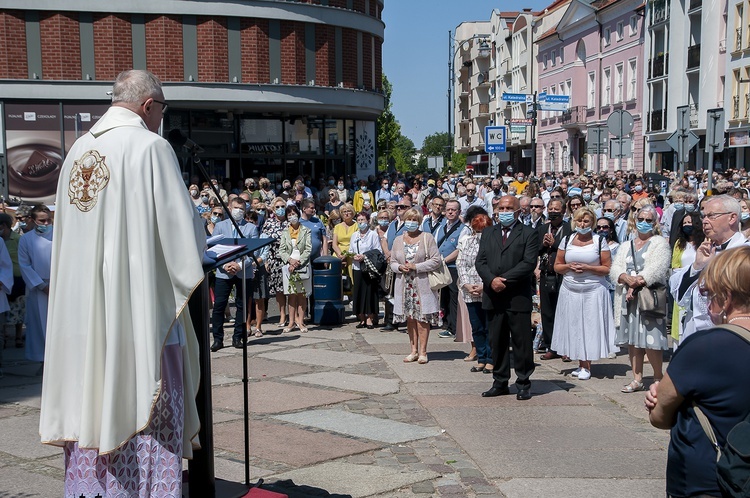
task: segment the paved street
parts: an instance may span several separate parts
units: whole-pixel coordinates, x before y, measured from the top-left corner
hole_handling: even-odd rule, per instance
[[[491,386],[491,375],[468,372],[471,364],[463,361],[469,346],[438,338],[436,330],[432,332],[428,365],[402,363],[409,341],[404,333],[357,329],[351,323],[331,330],[312,327],[308,334],[283,334],[268,327],[270,334],[250,341],[250,401],[251,479],[285,480],[355,497],[467,496],[496,497],[663,496],[668,433],[653,428],[647,423],[642,393],[627,395],[618,391],[628,380],[627,354],[594,365],[591,380],[581,382],[569,375],[577,364],[558,361],[539,362],[533,380],[531,401],[521,402],[510,396],[482,399],[480,392]],[[26,362],[21,349],[4,350],[5,377],[0,380],[0,497],[62,496],[63,460],[60,450],[39,444],[38,428],[40,377],[34,376],[39,365]],[[238,482],[243,480],[241,350],[227,348],[213,354],[213,389],[217,477]]]

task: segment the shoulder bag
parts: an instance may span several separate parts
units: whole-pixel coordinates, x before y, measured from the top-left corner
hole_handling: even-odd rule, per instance
[[[446,264],[440,255],[440,267],[428,273],[429,283],[431,290],[437,291],[451,284],[453,280]]]
[[[728,434],[723,448],[718,444],[717,439],[709,420],[694,401],[693,408],[700,424],[716,451],[717,455],[716,467],[717,481],[722,492],[722,496],[741,497],[750,496],[750,413],[732,428]],[[733,325],[726,324],[718,326],[739,336],[750,344],[750,332],[743,328]]]
[[[658,282],[649,286],[645,286],[637,290],[637,306],[642,314],[658,318],[665,317],[667,312],[667,287],[663,284]],[[636,253],[633,240],[631,240],[631,252],[633,259],[633,263],[636,273],[640,272],[636,264]]]

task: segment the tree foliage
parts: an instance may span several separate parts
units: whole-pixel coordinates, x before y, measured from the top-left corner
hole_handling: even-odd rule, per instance
[[[385,101],[384,110],[377,122],[377,138],[378,166],[381,170],[386,169],[387,162],[387,156],[395,156],[394,149],[398,140],[401,136],[401,128],[392,111],[392,104],[391,100],[392,92],[392,86],[385,74],[383,74],[382,83]]]
[[[452,143],[453,137],[448,132],[437,132],[425,137],[422,147],[422,155],[416,167],[422,171],[427,171],[428,157],[440,156],[444,158],[446,168],[451,158],[450,153],[452,149]]]

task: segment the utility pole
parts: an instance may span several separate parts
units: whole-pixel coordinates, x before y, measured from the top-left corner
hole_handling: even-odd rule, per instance
[[[527,109],[527,118],[530,118],[532,120],[531,129],[531,137],[530,141],[531,149],[531,169],[530,174],[537,176],[536,175],[536,158],[535,129],[537,122],[537,91],[534,91],[533,96],[531,103],[531,110]]]
[[[724,109],[720,108],[716,108],[707,110],[706,146],[708,149],[708,186],[707,195],[711,197],[713,188],[713,177],[714,153],[723,151],[724,147]]]

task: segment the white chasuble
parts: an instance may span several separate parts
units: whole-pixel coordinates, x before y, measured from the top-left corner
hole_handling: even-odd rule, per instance
[[[113,451],[149,424],[154,404],[160,393],[162,349],[177,319],[185,330],[183,341],[185,413],[183,456],[191,457],[199,427],[195,398],[199,381],[198,345],[187,309],[187,300],[204,277],[200,260],[206,241],[200,220],[183,183],[174,151],[166,140],[148,130],[138,115],[121,107],[112,107],[70,150],[63,165],[58,186],[50,282],[50,296],[40,424],[41,442],[58,445],[77,440],[81,448],[97,449],[101,455]]]

